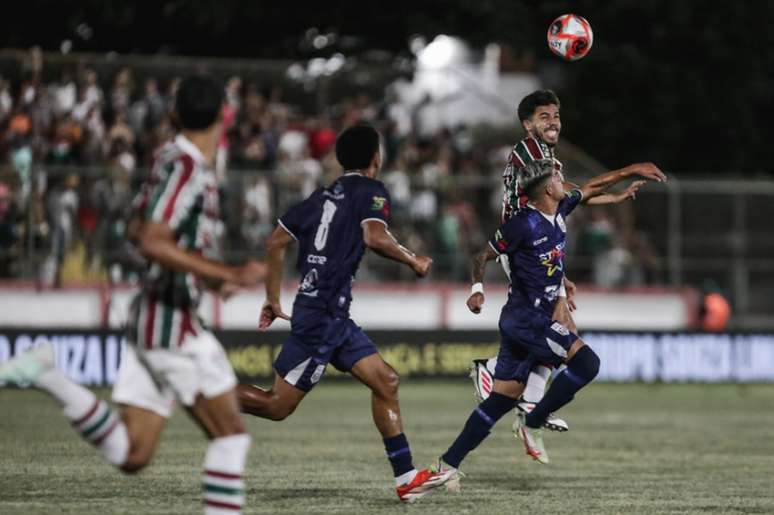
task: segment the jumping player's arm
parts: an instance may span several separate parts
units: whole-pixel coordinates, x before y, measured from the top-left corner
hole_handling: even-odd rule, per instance
[[[624,191],[616,193],[603,193],[581,201],[582,204],[597,205],[604,205],[617,204],[632,199],[636,199],[636,193],[647,181],[641,180],[632,182]],[[565,181],[563,184],[566,192],[581,188],[576,184]]]
[[[486,266],[488,262],[495,259],[502,254],[515,250],[521,241],[521,237],[518,221],[512,218],[498,229],[493,238],[489,241],[487,246],[474,256],[472,263],[472,270],[471,274],[473,283],[471,289],[471,293],[467,301],[467,305],[471,312],[475,314],[480,313],[485,300],[483,289],[483,282]]]
[[[426,256],[418,256],[400,244],[389,231],[383,222],[375,220],[367,220],[362,223],[364,243],[367,247],[381,256],[407,265],[415,272],[418,277],[425,277],[428,273],[433,260]]]
[[[265,283],[266,293],[266,299],[262,307],[259,322],[259,330],[266,330],[276,318],[290,320],[289,316],[282,311],[280,299],[282,272],[286,247],[295,241],[295,237],[280,223],[266,241],[267,256],[266,260],[268,269]]]
[[[471,288],[471,294],[467,301],[467,305],[471,312],[475,314],[480,313],[485,300],[483,292],[483,279],[487,263],[495,259],[500,255],[489,245],[473,258],[472,271],[472,277],[473,285]]]
[[[662,171],[652,163],[640,163],[630,165],[624,168],[602,174],[591,179],[581,186],[579,189],[582,194],[583,201],[588,202],[595,197],[602,195],[609,188],[628,178],[638,176],[648,180],[660,182],[666,182],[666,177]],[[639,185],[634,189],[635,193]]]

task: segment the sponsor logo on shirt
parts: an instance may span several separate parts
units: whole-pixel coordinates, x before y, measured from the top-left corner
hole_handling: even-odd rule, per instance
[[[547,267],[547,276],[552,277],[557,271],[563,271],[563,258],[565,254],[564,250],[564,241],[548,252],[542,253],[539,256],[540,261],[543,266]]]
[[[549,237],[545,236],[543,237],[538,239],[534,241],[533,242],[533,246],[536,246],[547,241]]]

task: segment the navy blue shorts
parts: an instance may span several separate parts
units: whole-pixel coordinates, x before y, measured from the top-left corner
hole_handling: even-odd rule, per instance
[[[525,384],[530,370],[537,364],[544,363],[557,366],[563,364],[572,345],[579,337],[557,321],[551,319],[544,311],[535,309],[515,309],[506,305],[502,311],[499,323],[501,342],[494,377],[500,380],[516,380]]]
[[[281,350],[274,363],[274,369],[286,382],[306,392],[310,391],[321,379],[329,362],[341,372],[349,372],[359,360],[378,352],[377,348],[360,327],[347,317],[335,317],[324,311],[296,306],[294,311],[291,323],[291,335],[284,343]]]

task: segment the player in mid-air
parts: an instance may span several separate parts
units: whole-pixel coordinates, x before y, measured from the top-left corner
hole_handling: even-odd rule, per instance
[[[561,132],[560,101],[552,90],[538,90],[523,98],[516,110],[526,136],[511,149],[503,175],[504,186],[501,217],[501,224],[526,206],[527,200],[519,180],[520,173],[528,163],[541,159],[551,160],[555,168],[561,175],[566,191],[572,191],[577,185],[567,182],[563,174],[563,165],[555,156],[555,148]],[[515,410],[514,434],[518,435],[519,414],[531,411],[544,395],[548,379],[553,368],[544,363],[537,363],[529,374],[523,395]],[[471,365],[471,373],[478,402],[487,398],[491,390],[496,361],[494,357],[487,359],[475,359]],[[553,317],[571,330],[578,333],[571,313],[575,307],[573,300],[575,285],[566,278],[561,286]],[[636,181],[620,193],[605,193],[583,201],[592,204],[614,204],[633,198],[638,188],[643,185],[644,181]],[[551,413],[545,421],[545,429],[562,432],[570,429],[567,422]],[[506,274],[510,277],[510,268],[507,254],[498,258]]]
[[[637,164],[593,178],[578,189],[566,193],[563,178],[550,159],[541,159],[527,164],[521,171],[521,183],[529,202],[501,226],[487,247],[474,257],[472,269],[473,286],[466,305],[474,313],[479,313],[484,305],[483,278],[487,262],[504,254],[510,258],[511,272],[508,300],[501,312],[499,323],[501,341],[491,394],[470,415],[462,431],[440,460],[438,469],[442,471],[457,471],[463,459],[485,439],[496,422],[515,406],[523,390],[527,375],[536,362],[544,362],[554,366],[565,363],[567,368],[556,376],[545,395],[531,412],[521,415],[520,436],[525,442],[528,453],[541,463],[549,462],[542,440],[542,427],[548,415],[570,402],[576,393],[597,376],[600,358],[575,333],[553,318],[559,291],[563,281],[563,260],[566,238],[565,219],[582,200],[597,196],[618,182],[634,176],[657,181],[666,180],[664,175],[653,163]]]
[[[337,138],[334,152],[345,173],[328,187],[319,189],[304,201],[290,208],[278,221],[277,227],[267,242],[267,261],[266,300],[262,308],[259,327],[265,329],[278,317],[291,320],[291,332],[274,364],[276,375],[272,388],[267,391],[252,385],[238,385],[239,400],[243,411],[260,417],[279,421],[289,416],[305,396],[321,379],[329,363],[341,371],[348,372],[372,390],[372,418],[383,438],[387,456],[393,468],[398,496],[402,501],[414,501],[432,489],[446,482],[450,475],[426,469],[418,471],[414,468],[408,441],[403,432],[398,395],[398,377],[394,370],[384,361],[371,339],[348,317],[355,275],[366,248],[408,266],[420,277],[427,275],[432,262],[431,258],[415,255],[400,245],[387,229],[390,207],[390,197],[383,183],[375,179],[381,167],[380,138],[376,129],[366,125],[356,125],[345,130]],[[292,319],[283,313],[280,303],[280,287],[285,250],[292,242],[299,245],[297,267],[302,277],[293,308]]]
[[[202,428],[210,441],[204,461],[203,480],[204,512],[208,515],[239,514],[246,497],[242,475],[251,439],[242,422],[235,391],[236,378],[223,349],[212,333],[201,327],[196,311],[203,283],[216,290],[233,292],[238,287],[255,285],[265,276],[265,265],[252,261],[240,267],[228,266],[213,259],[218,253],[219,200],[213,163],[221,130],[220,115],[223,99],[223,86],[203,76],[183,80],[177,93],[174,114],[182,133],[159,150],[150,176],[136,200],[135,239],[149,264],[140,292],[131,306],[127,340],[112,398],[121,406],[119,413],[87,389],[67,379],[54,365],[54,349],[47,344],[7,362],[0,370],[0,383],[31,384],[51,394],[63,407],[64,415],[83,438],[95,446],[107,461],[127,473],[137,472],[149,463],[176,400],[183,405]]]

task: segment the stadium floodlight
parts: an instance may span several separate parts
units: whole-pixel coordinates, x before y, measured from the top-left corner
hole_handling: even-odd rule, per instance
[[[445,35],[438,35],[428,45],[418,52],[418,64],[420,68],[431,69],[439,69],[444,68],[456,63],[464,62],[466,59],[467,49],[465,44],[457,38]]]

